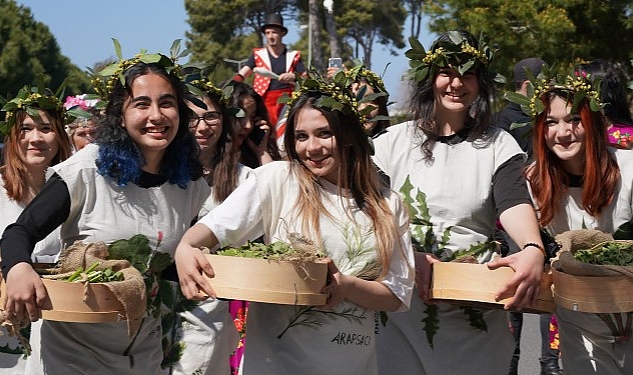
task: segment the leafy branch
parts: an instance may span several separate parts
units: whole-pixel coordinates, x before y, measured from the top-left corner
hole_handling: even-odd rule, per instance
[[[291,318],[289,323],[286,327],[276,338],[281,339],[286,332],[291,328],[297,326],[305,326],[313,329],[317,329],[323,325],[323,321],[317,317],[322,316],[331,319],[343,318],[351,322],[356,322],[360,323],[361,319],[365,319],[365,310],[360,310],[355,307],[347,307],[340,312],[336,312],[333,310],[321,310],[313,306],[305,306],[307,307],[302,307],[296,310],[295,315]]]

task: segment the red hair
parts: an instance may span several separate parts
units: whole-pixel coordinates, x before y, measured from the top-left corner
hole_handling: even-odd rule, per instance
[[[0,170],[5,189],[9,198],[21,203],[28,203],[29,197],[29,186],[27,186],[27,165],[20,155],[20,139],[22,131],[22,125],[27,115],[26,111],[22,110],[16,113],[16,123],[10,129],[10,134],[5,138],[4,157],[5,164]],[[62,117],[59,112],[39,109],[38,110],[48,113],[54,133],[59,145],[59,149],[57,154],[51,161],[52,166],[70,157],[72,150],[69,138],[64,129]]]
[[[585,131],[584,146],[585,166],[584,164],[582,195],[582,206],[584,210],[594,217],[599,216],[605,207],[611,203],[619,176],[619,166],[608,150],[608,142],[606,134],[606,121],[600,112],[595,112],[591,110],[588,99],[584,98],[580,103],[578,109],[582,125]],[[563,168],[562,162],[548,147],[546,143],[547,130],[546,119],[554,97],[561,97],[570,104],[574,94],[564,91],[551,91],[540,97],[546,109],[536,118],[534,130],[533,143],[534,164],[528,168],[527,176],[532,190],[532,194],[540,212],[539,220],[541,225],[545,226],[552,222],[558,210],[569,183],[569,175]]]

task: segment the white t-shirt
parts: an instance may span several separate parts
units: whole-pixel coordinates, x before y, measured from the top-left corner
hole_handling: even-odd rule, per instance
[[[375,321],[374,312],[349,302],[343,302],[327,313],[317,308],[259,303],[250,303],[247,325],[248,336],[244,357],[243,375],[290,374],[377,374],[374,335]],[[290,172],[288,162],[272,162],[254,170],[254,178],[248,178],[228,199],[199,222],[210,228],[223,246],[234,243],[242,238],[255,239],[263,234],[266,243],[277,241],[290,242],[287,237],[294,232],[311,238],[311,234],[301,233],[301,223],[292,209],[299,193],[298,182]],[[336,186],[324,180],[320,180],[323,206],[335,217],[334,221],[322,216],[320,221],[321,239],[326,252],[342,272],[349,275],[375,263],[377,258],[374,248],[374,238],[369,218],[351,200],[341,196]],[[397,194],[386,191],[386,198],[396,219],[400,235],[395,244],[388,273],[382,282],[402,301],[402,310],[407,310],[413,287],[412,254],[407,230],[408,218]]]
[[[374,139],[375,154],[374,161],[390,178],[392,188],[402,194],[411,218],[411,234],[416,247],[434,253],[441,259],[450,259],[456,251],[467,249],[472,245],[489,242],[495,230],[496,213],[493,198],[493,175],[502,164],[522,152],[513,137],[501,129],[492,129],[488,140],[464,141],[455,144],[436,142],[433,148],[433,163],[425,162],[421,145],[425,137],[414,132],[415,126],[412,121],[388,127],[386,132]],[[507,374],[514,344],[507,322],[507,313],[493,309],[483,312],[487,333],[471,327],[463,309],[447,303],[437,303],[437,321],[439,325],[430,345],[425,328],[430,319],[426,306],[416,292],[413,297],[410,311],[405,313],[387,313],[388,319],[385,325],[380,325],[377,340],[381,374],[465,374],[484,369],[486,374]],[[476,256],[480,263],[490,260],[493,251],[485,250]]]

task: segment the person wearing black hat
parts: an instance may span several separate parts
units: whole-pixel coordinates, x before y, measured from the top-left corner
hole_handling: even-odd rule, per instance
[[[512,123],[526,123],[531,121],[531,117],[525,114],[517,103],[509,103],[498,115],[495,125],[509,132],[517,141],[530,160],[532,159],[532,146],[531,127],[523,126],[510,130]],[[559,355],[559,350],[550,347],[550,314],[540,314],[541,350],[541,375],[557,375],[562,374],[558,361]],[[527,96],[528,71],[535,77],[540,73],[545,62],[541,58],[532,57],[521,60],[515,64],[513,71],[513,80],[516,92]],[[509,375],[516,375],[518,371],[518,364],[520,356],[521,336],[523,321],[523,314],[519,312],[510,312],[510,321],[515,341],[515,348],[512,359]],[[521,249],[501,230],[496,236],[506,246],[509,253],[514,253]]]
[[[261,31],[264,35],[267,42],[265,48],[255,48],[253,52],[239,72],[233,79],[237,81],[242,81],[253,73],[255,68],[265,69],[275,74],[278,78],[256,73],[253,85],[254,90],[263,97],[268,110],[271,123],[276,126],[283,105],[277,103],[277,99],[285,93],[291,94],[295,81],[295,73],[303,73],[307,70],[301,60],[299,51],[289,50],[282,42],[282,38],[287,34],[288,30],[283,24],[283,20],[280,14],[271,14],[267,16],[265,24],[261,27]]]

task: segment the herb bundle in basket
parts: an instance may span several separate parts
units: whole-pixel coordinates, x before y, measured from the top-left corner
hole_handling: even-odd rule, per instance
[[[624,275],[633,278],[633,240],[615,240],[611,234],[595,230],[584,229],[568,231],[556,236],[555,241],[561,245],[561,250],[556,258],[552,259],[552,267],[558,271],[577,276],[609,276]]]

